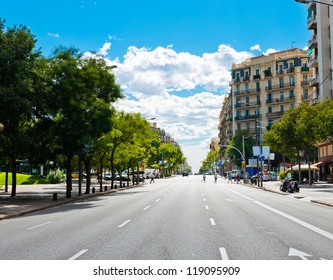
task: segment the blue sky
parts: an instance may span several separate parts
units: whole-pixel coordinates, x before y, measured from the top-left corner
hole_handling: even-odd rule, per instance
[[[77,0],[35,1],[12,0],[1,3],[0,17],[6,20],[6,25],[10,26],[22,24],[28,26],[37,39],[37,46],[41,48],[45,56],[49,56],[57,46],[77,47],[81,52],[98,51],[103,54],[110,64],[115,64],[119,67],[113,71],[127,98],[116,105],[121,109],[128,111],[139,111],[148,118],[155,117],[158,125],[166,129],[181,145],[192,166],[197,170],[208,149],[210,139],[217,136],[218,116],[225,95],[229,90],[230,71],[232,63],[241,61],[249,57],[287,49],[294,47],[304,49],[310,37],[306,21],[306,5],[297,3],[293,0],[253,0],[249,1],[219,0],[147,0],[135,1],[105,0],[85,1]]]

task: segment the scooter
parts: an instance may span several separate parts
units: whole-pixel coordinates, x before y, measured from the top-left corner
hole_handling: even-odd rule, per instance
[[[283,192],[290,192],[288,193],[298,192],[300,191],[299,184],[297,181],[292,181],[292,178],[285,178],[282,185],[280,185],[280,190]]]

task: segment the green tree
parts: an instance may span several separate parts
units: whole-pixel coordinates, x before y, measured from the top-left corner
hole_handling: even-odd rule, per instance
[[[244,136],[245,156],[246,160],[253,156],[253,149],[252,149],[255,143],[255,139],[251,136],[249,130],[240,130],[235,134],[229,144],[229,146],[231,146],[237,148],[243,155],[243,138]],[[229,147],[227,147],[227,153],[228,155],[233,157],[233,160],[235,164],[239,167],[241,167],[242,163],[242,158],[239,152],[233,148]]]
[[[36,101],[34,93],[35,90],[34,85],[35,67],[37,59],[40,57],[40,52],[35,50],[35,45],[36,41],[34,36],[26,26],[5,27],[5,20],[0,19],[0,122],[4,124],[5,128],[1,139],[6,143],[6,151],[11,162],[12,166],[12,196],[16,196],[16,160],[21,148],[25,146],[25,141],[27,137],[25,126],[33,120],[34,116],[33,114]]]
[[[111,116],[112,112],[110,104],[122,96],[120,92],[119,86],[115,84],[114,77],[106,63],[100,58],[92,58],[88,59],[82,56],[77,50],[71,49],[59,49],[55,53],[51,66],[53,70],[53,85],[52,89],[53,99],[53,115],[52,119],[54,123],[53,129],[56,151],[62,154],[66,157],[66,197],[71,197],[72,177],[71,179],[72,169],[71,162],[75,154],[79,155],[84,159],[88,176],[90,175],[90,165],[96,140],[105,132],[111,129]],[[88,178],[86,193],[89,193],[90,181]]]

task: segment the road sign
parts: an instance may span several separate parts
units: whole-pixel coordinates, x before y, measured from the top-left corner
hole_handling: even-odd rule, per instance
[[[259,157],[259,161],[264,161],[265,160],[265,156],[264,155],[260,155]]]

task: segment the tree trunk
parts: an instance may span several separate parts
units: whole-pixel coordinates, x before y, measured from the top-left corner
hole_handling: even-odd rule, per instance
[[[103,179],[102,180],[103,176],[102,178],[103,168],[103,160],[104,156],[100,161],[100,169],[99,173],[100,179],[99,178],[100,186],[100,192],[104,191],[103,190],[103,181],[102,183]]]
[[[68,156],[66,160],[66,198],[71,198],[72,182],[72,167],[71,163],[72,159],[73,156]]]
[[[6,168],[5,183],[5,191],[7,194],[8,190],[8,175],[10,166],[10,162],[9,160],[6,164]]]
[[[12,172],[12,184],[11,197],[16,196],[16,189],[17,185],[16,174],[16,154],[14,150],[11,156]]]
[[[90,172],[91,168],[91,158],[88,158],[84,163],[86,171],[87,176],[86,183],[86,189],[85,194],[89,194],[90,192],[91,180],[91,176]]]

